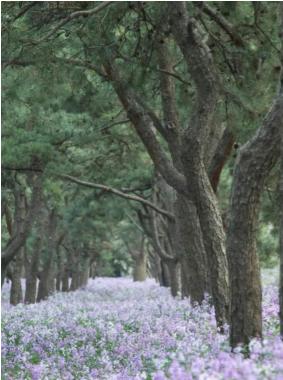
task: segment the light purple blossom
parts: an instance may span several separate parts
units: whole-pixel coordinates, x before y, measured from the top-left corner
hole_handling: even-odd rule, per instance
[[[214,313],[207,299],[202,305],[193,308],[187,299],[172,299],[168,289],[159,287],[154,281],[148,280],[144,283],[133,283],[131,279],[120,279],[98,278],[90,281],[87,289],[68,293],[57,293],[48,300],[35,305],[10,307],[7,302],[9,286],[5,284],[3,292],[2,331],[2,363],[3,379],[26,379],[30,380],[57,379],[68,380],[75,379],[86,380],[90,379],[103,380],[238,380],[283,380],[283,344],[278,335],[279,330],[278,309],[278,287],[271,282],[264,287],[263,318],[265,339],[261,342],[255,340],[250,343],[251,358],[245,359],[241,352],[230,353],[227,327],[225,335],[218,334],[214,318]]]

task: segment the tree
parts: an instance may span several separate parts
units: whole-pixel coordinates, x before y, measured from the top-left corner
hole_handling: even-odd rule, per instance
[[[240,343],[248,344],[251,337],[262,337],[261,287],[260,272],[258,258],[256,250],[256,228],[258,220],[260,198],[267,178],[270,171],[277,161],[280,154],[280,135],[283,128],[283,84],[282,73],[279,82],[279,90],[271,108],[257,132],[240,150],[234,171],[234,178],[231,199],[229,228],[227,234],[227,253],[229,258],[231,293],[231,331],[230,340],[233,347]]]
[[[107,2],[96,5],[83,3],[75,5],[76,10],[42,3],[5,5],[5,17],[3,21],[4,113],[5,126],[3,152],[3,167],[5,175],[21,173],[24,184],[29,173],[43,177],[44,209],[55,208],[57,214],[56,241],[64,233],[63,242],[51,249],[44,243],[34,270],[39,274],[45,263],[50,262],[52,288],[57,277],[57,289],[68,290],[71,275],[73,289],[83,286],[93,259],[91,252],[96,250],[96,269],[100,274],[117,275],[127,271],[131,259],[123,240],[134,253],[140,249],[138,235],[143,234],[149,272],[164,284],[170,285],[173,296],[179,291],[179,263],[181,268],[182,295],[201,303],[206,292],[211,293],[219,328],[229,320],[230,299],[226,253],[228,252],[233,315],[230,344],[248,343],[250,337],[261,335],[260,308],[260,283],[255,245],[259,214],[276,226],[276,214],[267,212],[265,184],[275,186],[276,180],[267,178],[278,157],[279,128],[282,117],[280,94],[263,122],[267,104],[271,103],[278,80],[278,23],[274,22],[278,4],[248,3],[231,6],[189,2],[167,3],[162,7],[154,3],[117,3]],[[9,191],[15,192],[15,183],[7,181],[5,188],[6,203],[3,222],[6,242],[12,225],[10,216],[20,212]],[[36,228],[29,228],[23,243],[31,265],[36,244]],[[28,183],[25,189],[28,206],[32,205]],[[32,79],[34,84],[32,99],[29,88]],[[260,195],[265,191],[264,204],[260,204]],[[13,258],[20,258],[20,250],[15,251]],[[228,202],[233,177],[230,208]],[[275,168],[272,175],[277,177]]]
[[[280,237],[280,286],[279,290],[280,316],[280,333],[283,338],[283,127],[281,127],[281,165],[280,196],[281,214]],[[281,52],[281,97],[283,93],[282,76],[283,78],[283,43],[282,41]],[[283,42],[283,4],[280,4],[281,27],[281,38]]]

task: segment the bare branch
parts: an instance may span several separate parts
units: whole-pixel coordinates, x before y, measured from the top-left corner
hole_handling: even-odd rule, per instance
[[[160,208],[156,205],[149,201],[139,196],[135,195],[128,194],[114,188],[105,185],[93,183],[94,182],[89,182],[77,179],[76,177],[71,176],[62,174],[58,176],[62,179],[68,180],[75,183],[86,187],[100,189],[106,192],[111,193],[123,198],[139,202],[153,209],[157,212],[167,217],[172,220],[176,219],[175,218],[174,215],[167,211]]]
[[[103,9],[110,5],[113,1],[105,1],[107,2],[103,2],[96,7],[89,10],[79,11],[74,12],[72,13],[64,19],[58,24],[46,35],[37,41],[36,42],[36,43],[40,43],[45,41],[48,39],[62,27],[72,20],[81,16],[86,17],[91,16],[99,12]]]

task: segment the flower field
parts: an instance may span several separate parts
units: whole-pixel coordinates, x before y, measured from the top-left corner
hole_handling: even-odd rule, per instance
[[[283,380],[283,344],[278,337],[279,325],[278,317],[277,288],[274,284],[274,275],[265,275],[264,300],[263,312],[265,338],[262,345],[255,341],[250,344],[251,355],[249,359],[244,359],[241,353],[230,354],[227,335],[221,335],[217,333],[212,309],[207,302],[200,307],[192,308],[187,300],[173,299],[170,295],[168,289],[159,287],[154,281],[148,280],[144,283],[134,283],[129,279],[98,278],[90,281],[87,289],[69,293],[57,293],[48,300],[35,305],[12,307],[8,305],[8,284],[4,287],[2,306],[2,380],[17,379],[46,379],[50,380],[69,379],[83,380],[88,379],[122,380],[133,379],[161,380],[165,379],[180,380],[199,379],[203,380],[238,379],[250,380],[259,379]]]

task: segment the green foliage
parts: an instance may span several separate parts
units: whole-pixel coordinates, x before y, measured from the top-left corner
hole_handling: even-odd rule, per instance
[[[139,189],[135,192],[149,198],[151,193],[153,170],[153,165],[141,142],[128,121],[127,116],[108,82],[95,71],[93,66],[101,70],[104,59],[115,59],[122,75],[162,120],[159,80],[160,73],[157,68],[156,45],[165,43],[160,33],[164,23],[165,7],[150,2],[133,4],[129,2],[116,3],[93,17],[75,19],[67,23],[49,38],[44,38],[71,11],[67,8],[50,8],[48,2],[36,2],[29,11],[17,17],[23,6],[21,2],[2,3],[2,54],[5,67],[2,79],[2,164],[5,171],[4,192],[9,193],[14,185],[10,181],[15,169],[35,168],[35,161],[45,173],[44,194],[48,207],[55,207],[60,217],[60,231],[67,231],[80,250],[85,244],[96,247],[100,254],[99,270],[102,275],[113,275],[127,272],[131,261],[122,240],[127,238],[130,244],[137,244],[137,230],[127,215],[135,216],[135,210],[141,206],[96,190],[83,188],[59,179],[57,174],[69,174],[85,180],[101,183],[120,189]],[[221,12],[244,39],[244,46],[237,46],[219,25],[206,14],[200,14],[194,3],[187,3],[191,13],[200,18],[201,34],[206,38],[214,56],[226,92],[219,103],[216,123],[223,123],[234,131],[238,143],[244,144],[257,128],[270,104],[275,92],[279,65],[278,49],[279,43],[276,19],[277,3],[244,2],[240,3],[211,2],[210,5]],[[186,125],[192,112],[195,90],[185,64],[168,28],[165,33],[169,48],[174,58],[176,98],[181,125]],[[277,234],[275,209],[264,194],[258,241],[261,259],[270,265],[277,252]],[[222,173],[218,196],[224,214],[228,206],[234,160],[232,156]],[[91,2],[76,2],[75,9],[88,9],[94,6]],[[3,220],[4,242],[9,238]],[[274,180],[270,178],[266,187],[275,187]],[[28,243],[28,248],[32,246],[34,239],[33,235]],[[13,212],[13,199],[8,202]],[[26,177],[28,172],[22,171],[22,177]],[[24,187],[28,195],[29,185]],[[272,198],[277,198],[274,190]],[[161,140],[162,147],[167,148]]]

